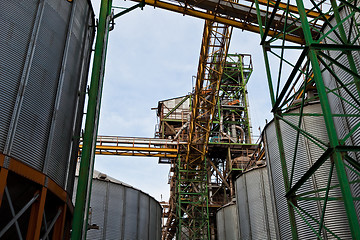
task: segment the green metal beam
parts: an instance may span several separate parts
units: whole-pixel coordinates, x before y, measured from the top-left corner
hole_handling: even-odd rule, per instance
[[[332,154],[332,159],[334,162],[342,194],[344,201],[345,208],[351,232],[353,239],[360,239],[360,229],[358,220],[347,175],[345,169],[344,159],[339,151],[334,151]],[[332,116],[332,114],[327,96],[325,87],[324,82],[322,78],[322,74],[318,60],[317,53],[314,49],[310,49],[308,55],[309,59],[310,59],[314,75],[314,78],[318,92],[321,106],[324,116],[325,123],[328,135],[331,148],[336,148],[339,144],[339,140],[338,140],[334,122]],[[303,31],[305,40],[307,46],[311,46],[314,41],[312,37],[310,27],[306,13],[303,1],[301,0],[296,0],[297,5],[300,16]]]
[[[289,190],[291,186],[290,185],[287,168],[284,148],[282,136],[279,119],[274,115],[274,120],[277,139],[279,150],[280,159],[282,168],[284,187],[285,185],[285,191]],[[270,63],[267,52],[268,50],[263,44],[262,46],[264,59],[267,76],[268,84],[272,106],[274,107],[277,99],[275,97],[270,67]],[[288,211],[290,223],[292,237],[294,240],[298,239],[297,234],[296,222],[295,215],[294,206],[287,202]],[[263,26],[260,10],[259,1],[255,0],[256,9],[257,13],[257,18],[259,26],[261,39],[262,39],[264,35]]]
[[[105,56],[106,52],[109,18],[111,11],[112,0],[102,0],[101,3],[97,37],[96,38],[94,59],[89,94],[84,136],[84,140],[80,166],[76,196],[74,213],[71,237],[72,240],[78,240],[82,239],[86,236],[87,226],[87,222],[84,223],[87,217],[87,208],[86,203],[89,197],[88,191],[91,191],[88,188],[91,184],[94,161],[95,144],[96,140],[102,90],[103,76],[105,65]]]
[[[120,13],[114,15],[113,20],[133,10],[134,10],[139,7],[140,7],[142,10],[145,5],[145,1],[143,0],[141,2],[129,8],[125,9],[125,10],[120,12]]]

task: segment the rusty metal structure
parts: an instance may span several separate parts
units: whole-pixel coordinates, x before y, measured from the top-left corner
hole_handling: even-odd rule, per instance
[[[157,135],[168,140],[187,142],[179,145],[179,154],[177,159],[160,158],[159,163],[171,163],[171,175],[169,180],[171,192],[167,211],[165,215],[167,221],[163,230],[163,239],[172,239],[175,235],[179,239],[205,239],[211,236],[215,237],[215,213],[218,208],[227,203],[234,197],[234,178],[247,167],[250,159],[254,155],[257,144],[251,144],[251,131],[248,108],[246,85],[249,80],[252,70],[251,56],[240,54],[228,54],[222,62],[222,72],[219,76],[209,72],[209,75],[220,77],[216,86],[212,85],[203,88],[198,109],[198,121],[206,120],[211,122],[201,122],[194,126],[197,131],[193,130],[194,146],[189,146],[194,111],[196,91],[196,87],[192,94],[177,98],[160,101],[158,107],[159,126]],[[210,92],[213,88],[217,88],[214,98],[216,102],[210,106],[205,104],[210,98]],[[189,147],[197,153],[189,153]],[[207,68],[218,69],[214,65]],[[216,53],[210,59],[217,58]],[[201,128],[203,136],[199,132]]]

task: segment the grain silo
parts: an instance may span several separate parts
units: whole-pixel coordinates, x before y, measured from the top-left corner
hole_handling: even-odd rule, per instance
[[[278,229],[273,202],[273,196],[271,195],[267,167],[254,167],[239,176],[236,181],[236,199],[239,218],[239,226],[241,239],[278,239]]]
[[[302,201],[296,201],[297,207],[310,215],[301,214],[296,214],[295,217],[298,239],[316,239],[317,235],[309,225],[313,226],[317,226],[316,219],[320,219],[323,207],[323,202],[311,200],[313,199],[324,198],[326,193],[321,189],[326,189],[329,178],[330,161],[325,161],[321,167],[313,174],[297,192],[298,197],[304,194]],[[274,197],[280,239],[292,239],[288,207],[285,195],[285,188],[279,151],[275,128],[275,124],[272,120],[265,128],[264,133],[266,156],[270,178],[270,184]],[[321,233],[324,238],[329,239],[334,239],[333,233],[342,239],[351,239],[351,235],[347,218],[343,202],[334,200],[336,201],[328,201],[326,208],[327,212],[324,218],[324,226],[332,232],[323,229]],[[296,156],[292,184],[295,184],[323,153],[323,151],[316,142],[299,134],[299,141]],[[328,142],[327,134],[319,102],[313,102],[305,105],[303,109],[303,114],[301,124],[301,128],[314,137],[323,142]],[[295,150],[296,140],[297,135],[295,129],[283,121],[281,121],[280,126],[284,147],[284,153],[286,157],[286,165],[289,176],[289,182],[292,169],[292,163]],[[300,108],[293,108],[286,113],[284,119],[293,124],[298,125],[299,118],[296,113],[299,113]],[[339,188],[331,188],[329,194],[334,198],[342,196]],[[331,184],[335,186],[338,182],[335,172],[331,179]]]
[[[95,170],[93,174],[92,187],[92,193],[90,202],[89,217],[89,224],[91,227],[87,234],[86,239],[92,239],[96,240],[101,239],[123,239],[146,240],[161,240],[161,224],[162,208],[158,202],[152,197],[145,193],[126,184]],[[76,189],[76,181],[75,182]]]
[[[94,34],[94,16],[90,1],[86,0],[69,1],[63,0],[14,0],[10,1],[0,1],[0,135],[0,205],[0,239],[44,238],[51,237],[62,240],[63,235],[68,238],[71,220],[72,205],[71,198],[74,179],[74,175],[83,110],[90,56]]]
[[[332,114],[340,116],[343,115],[343,117],[333,117],[338,139],[347,139],[341,144],[349,146],[360,146],[360,131],[358,127],[359,121],[359,111],[360,87],[358,77],[355,75],[360,73],[360,51],[353,51],[345,52],[338,50],[327,50],[326,54],[337,61],[340,65],[325,61],[327,66],[321,65],[324,70],[322,74],[325,86],[329,89],[328,98]],[[351,14],[351,10],[347,7],[342,7],[339,12],[340,18],[343,22],[343,28],[345,33],[348,37],[354,48],[359,48],[359,40],[357,36],[359,29],[357,24],[353,24],[353,19],[348,18]],[[323,39],[325,44],[333,44],[333,42],[343,42],[339,35],[332,31],[327,39]],[[353,182],[358,180],[358,176],[351,168],[346,168],[349,182]],[[323,31],[328,32],[333,26],[337,24],[336,18],[332,17],[324,27]],[[350,186],[354,196],[360,196],[360,184],[351,184]],[[358,163],[360,162],[360,151],[348,152],[348,155]],[[357,213],[358,220],[360,220],[360,201],[354,201]],[[329,67],[336,74],[336,78],[329,70]],[[357,11],[354,18],[359,19],[359,14]],[[349,70],[354,72],[349,72]]]
[[[217,211],[216,216],[217,239],[228,240],[233,240],[240,239],[240,235],[239,222],[237,206],[235,202],[232,202],[222,207]]]

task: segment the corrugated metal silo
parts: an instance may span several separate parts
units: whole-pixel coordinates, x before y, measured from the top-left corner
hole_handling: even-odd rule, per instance
[[[351,130],[356,127],[360,120],[358,107],[359,106],[344,88],[340,85],[329,71],[323,71],[323,77],[325,86],[329,89],[335,89],[335,91],[329,91],[328,98],[332,114],[346,114],[346,116],[333,118],[338,137],[339,139],[343,139]],[[352,42],[354,47],[359,47],[360,42],[357,36],[359,32],[358,25],[353,23],[351,18],[347,19],[351,12],[348,7],[344,7],[339,10],[340,17],[343,21],[343,25],[346,35],[350,37],[350,41]],[[360,93],[354,82],[354,76],[339,66],[334,64],[328,64],[337,76],[347,88],[352,95],[358,100],[360,99]],[[345,67],[350,69],[349,57],[341,51],[327,51],[326,54],[337,61]],[[354,146],[360,146],[360,130],[359,128],[345,141],[345,145]],[[360,74],[360,51],[351,51],[349,54],[351,53],[358,74]],[[334,32],[330,32],[328,39],[324,39],[324,43],[328,44],[332,44],[335,42],[342,42]],[[349,169],[346,169],[348,176],[350,182],[358,180],[358,175]],[[360,184],[350,184],[354,196],[360,196]],[[331,28],[337,24],[336,20],[334,17],[329,20],[329,24],[324,27],[324,32],[328,32]],[[356,160],[360,164],[360,152],[349,152],[349,156]],[[360,201],[353,201],[356,207],[358,219],[360,221]],[[355,17],[359,20],[359,13],[355,13]],[[350,30],[353,34],[349,34]],[[358,2],[358,7],[360,6]]]
[[[280,239],[292,239],[287,202],[285,196],[285,189],[282,171],[282,166],[280,162],[280,157],[276,135],[274,122],[272,121],[266,127],[264,132],[266,155],[270,178],[270,184],[274,197],[280,236]],[[312,141],[300,134],[299,144],[296,157],[294,177],[292,182],[294,185],[316,160],[322,155],[323,151]],[[351,236],[344,206],[342,202],[338,201],[328,201],[326,208],[327,212],[324,218],[324,225],[335,234],[342,239],[351,239]],[[323,142],[328,142],[327,134],[323,118],[321,114],[320,104],[316,103],[305,105],[303,111],[305,114],[302,119],[302,123],[301,128]],[[298,195],[305,192],[314,192],[307,197],[321,198],[325,196],[325,191],[316,191],[326,188],[329,176],[329,170],[331,165],[330,161],[326,161],[302,187],[297,192]],[[294,153],[296,138],[296,131],[289,125],[280,120],[280,125],[286,159],[287,171],[291,173],[292,162]],[[313,219],[306,217],[306,221],[313,226],[318,226],[314,219],[320,219],[324,202],[308,200],[310,201],[297,201],[298,206],[315,218]],[[306,222],[297,214],[295,214],[297,231],[299,239],[317,239],[316,235]],[[298,116],[292,115],[286,115],[284,118],[297,126],[299,120]],[[341,193],[339,188],[332,188],[328,194],[333,197],[341,197]],[[338,184],[337,175],[333,173],[331,181],[332,186]],[[334,237],[328,232],[324,230],[322,232],[324,238],[331,239]],[[299,109],[293,109],[287,113],[299,113]],[[308,115],[309,113],[318,113],[319,117]]]
[[[219,209],[216,214],[217,239],[228,240],[236,240],[240,239],[239,219],[238,216],[237,207],[235,203],[231,203],[231,204],[225,206]]]
[[[98,225],[99,229],[92,229],[87,232],[87,239],[92,239],[97,240],[101,239],[108,240],[112,239],[157,240],[161,240],[161,223],[162,209],[160,205],[155,199],[141,191],[97,171],[94,171],[92,185],[92,191],[90,205],[89,223]],[[76,181],[75,182],[76,189]]]
[[[278,231],[272,197],[270,193],[270,188],[268,175],[266,167],[262,167],[260,168],[255,168],[248,171],[239,176],[236,181],[236,199],[238,211],[241,239],[278,239]]]
[[[65,0],[14,0],[10,1],[0,1],[0,136],[1,166],[3,171],[8,173],[7,184],[2,191],[9,191],[9,197],[4,197],[6,205],[2,204],[0,211],[10,211],[3,208],[11,208],[11,205],[22,207],[34,196],[36,191],[40,189],[40,193],[35,202],[45,200],[45,213],[51,213],[51,206],[61,205],[61,201],[67,202],[67,198],[72,194],[79,137],[82,119],[86,84],[94,32],[94,16],[90,1],[86,0],[69,1]],[[12,238],[10,233],[17,235],[26,235],[27,223],[24,230],[13,225],[4,234],[8,239]],[[0,231],[13,216],[9,213],[9,219],[3,217],[0,221]],[[29,218],[30,206],[28,210],[24,212],[24,218]],[[21,197],[24,192],[29,192],[27,198]],[[19,187],[14,186],[19,182],[25,182]],[[53,197],[52,202],[48,200]]]

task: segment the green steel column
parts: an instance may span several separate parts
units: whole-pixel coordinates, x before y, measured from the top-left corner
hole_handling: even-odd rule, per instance
[[[339,183],[342,194],[346,212],[349,223],[352,236],[353,239],[360,239],[360,228],[356,213],[352,195],[350,187],[345,169],[345,165],[341,153],[338,151],[334,151],[332,158],[334,162],[336,169]],[[325,123],[330,143],[330,147],[336,148],[335,147],[339,146],[339,142],[335,128],[329,103],[327,98],[325,86],[323,82],[321,71],[317,57],[316,51],[310,48],[308,55],[313,69],[314,78],[317,88],[322,109],[324,115]],[[302,0],[296,0],[297,5],[300,16],[302,26],[305,40],[307,46],[311,46],[314,41],[313,41],[308,20],[307,20],[305,8]]]
[[[244,78],[244,68],[243,57],[240,55],[239,54],[240,68],[241,75],[242,83],[241,81],[243,99],[244,101],[244,106],[246,117],[246,121],[248,136],[248,141],[246,141],[246,137],[244,135],[244,139],[245,143],[252,143],[251,129],[250,122],[250,116],[248,107],[247,90],[246,92],[247,79]],[[248,76],[248,80],[249,78],[251,76]]]
[[[205,189],[206,187],[205,191],[206,209],[206,216],[203,217],[203,219],[205,218],[206,223],[205,223],[207,226],[207,239],[211,239],[210,227],[209,212],[209,197],[208,184],[207,165],[206,156],[204,160],[205,170]]]
[[[100,107],[103,73],[104,73],[107,39],[106,37],[108,33],[107,28],[108,23],[107,18],[110,14],[112,0],[102,0],[101,3],[97,37],[96,38],[95,50],[92,73],[90,86],[86,120],[85,125],[84,139],[77,189],[74,213],[71,237],[72,240],[78,240],[82,239],[82,229],[87,215],[86,200],[88,188],[87,188],[89,181],[89,177],[92,177],[92,166],[89,166],[94,163],[93,158],[95,149],[93,144],[97,134],[98,116]]]
[[[288,175],[286,160],[280,124],[278,117],[276,117],[276,114],[281,114],[274,112],[274,120],[277,139],[278,145],[281,164],[285,191],[288,192],[291,188]],[[262,45],[267,75],[271,101],[273,107],[276,101],[272,81],[271,73],[268,56],[264,45]],[[298,236],[295,216],[295,212],[293,206],[289,200],[287,200],[287,204],[288,210],[291,229],[292,237],[294,239],[298,239]],[[258,0],[255,0],[258,21],[260,32],[261,39],[263,38],[264,34],[259,4]]]
[[[177,174],[178,174],[177,183],[178,194],[177,199],[178,197],[177,210],[178,226],[176,232],[177,230],[176,238],[177,240],[181,240],[182,238],[181,239],[182,231],[181,233],[182,228],[182,224],[181,201],[181,177],[180,173],[181,167],[181,155],[178,155],[178,159]]]

